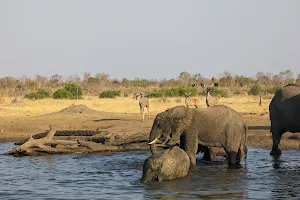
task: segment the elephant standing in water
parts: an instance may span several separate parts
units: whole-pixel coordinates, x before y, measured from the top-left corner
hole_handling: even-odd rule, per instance
[[[147,158],[143,166],[143,175],[141,181],[143,183],[150,183],[155,181],[170,180],[186,176],[188,173],[190,165],[190,161],[188,156],[185,152],[185,151],[179,148],[178,146],[175,146],[163,152],[158,154],[155,154]]]
[[[277,91],[270,103],[269,108],[270,117],[271,125],[271,129],[273,142],[272,151],[269,153],[273,156],[281,156],[281,151],[279,147],[280,142],[282,134],[288,131],[293,133],[300,132],[300,85],[290,84],[286,86]]]
[[[198,144],[209,147],[223,147],[228,157],[228,162],[229,166],[234,166],[239,163],[244,155],[246,158],[247,148],[246,144],[247,140],[247,126],[241,115],[229,107],[222,105],[218,105],[207,108],[190,109],[184,106],[177,106],[158,114],[155,119],[151,129],[149,143],[152,154],[156,154],[156,143],[167,144],[176,144],[176,142],[180,142],[180,147],[185,150],[189,157],[192,164],[196,164],[196,153],[199,152]]]

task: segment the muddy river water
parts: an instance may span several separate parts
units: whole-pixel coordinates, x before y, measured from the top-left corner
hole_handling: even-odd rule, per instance
[[[205,162],[200,159],[202,155],[198,155],[197,165],[192,167],[187,177],[171,181],[166,181],[148,185],[141,184],[140,179],[142,175],[142,165],[151,152],[132,152],[88,154],[51,155],[35,157],[16,157],[1,155],[15,146],[11,143],[0,143],[0,199],[94,199],[275,199],[279,198],[286,199],[300,199],[300,151],[284,151],[280,159],[274,160],[269,154],[270,150],[249,148],[247,161],[241,161],[242,167],[238,169],[228,169],[226,161],[222,156],[211,162]]]

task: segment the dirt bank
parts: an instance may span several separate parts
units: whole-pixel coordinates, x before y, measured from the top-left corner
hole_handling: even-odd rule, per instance
[[[139,133],[146,134],[150,132],[155,114],[151,114],[151,119],[145,118],[144,122],[141,121],[141,115],[133,113],[100,112],[98,111],[92,110],[85,106],[75,106],[73,105],[58,112],[44,115],[36,116],[7,117],[3,116],[0,117],[0,142],[12,141],[15,142],[23,139],[29,135],[44,132],[49,129],[49,125],[55,125],[57,130],[79,130],[106,131],[110,133],[124,137]],[[270,123],[267,113],[242,113],[249,127],[248,142],[248,147],[255,147],[271,149],[272,139],[269,130]],[[285,133],[281,145],[281,149],[292,149],[299,150],[299,138],[296,134]]]

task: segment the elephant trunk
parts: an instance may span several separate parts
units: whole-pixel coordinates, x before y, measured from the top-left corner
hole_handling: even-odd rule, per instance
[[[159,138],[159,133],[158,131],[154,129],[154,130],[152,129],[151,131],[149,140],[150,150],[152,154],[156,154],[156,144],[155,144]]]
[[[156,154],[157,153],[156,150],[156,145],[155,144],[151,144],[150,146],[150,150],[152,154]]]
[[[155,165],[157,164],[153,163],[153,159],[150,158],[152,157],[148,158],[147,158],[143,166],[143,174],[141,179],[141,183],[146,184],[152,183],[153,182],[157,179],[159,172],[154,166],[157,166]]]
[[[153,180],[152,176],[153,175],[145,174],[142,176],[141,183],[146,184],[153,182]]]

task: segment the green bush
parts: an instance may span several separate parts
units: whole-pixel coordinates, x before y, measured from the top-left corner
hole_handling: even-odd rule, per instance
[[[99,98],[117,98],[115,97],[120,96],[120,91],[119,90],[117,91],[105,91],[101,93],[100,92]]]
[[[262,87],[258,84],[254,84],[250,89],[248,92],[249,95],[258,95],[262,93],[263,91]]]
[[[71,92],[74,98],[76,98],[77,97],[77,93],[78,93],[78,98],[81,98],[82,96],[82,90],[81,86],[77,85],[79,84],[73,83],[67,83],[64,88],[65,88],[66,91]]]
[[[164,93],[160,91],[155,90],[152,92],[146,92],[145,96],[155,98],[163,97]]]
[[[215,87],[215,89],[214,87],[210,93],[212,96],[223,96],[225,94],[225,90],[224,90],[221,88],[219,88]]]
[[[24,95],[24,98],[33,99],[40,99],[49,98],[50,94],[49,96],[49,91],[48,91],[44,89],[38,89],[37,92],[33,93],[27,94]]]
[[[68,91],[64,88],[60,89],[58,89],[58,90],[54,92],[53,97],[55,99],[73,99],[74,97],[74,95],[69,91]]]
[[[214,86],[210,92],[210,95],[213,96],[217,96],[228,97],[228,91],[222,88],[215,87]],[[204,89],[201,94],[201,95],[206,96],[206,89]]]
[[[197,89],[193,87],[176,87],[172,88],[164,88],[157,90],[152,91],[154,92],[150,92],[146,93],[147,98],[148,97],[152,97],[156,98],[165,96],[166,97],[174,97],[185,96],[185,93],[191,93],[190,97],[191,96],[197,96]]]
[[[58,90],[54,92],[53,97],[55,99],[76,99],[78,94],[78,98],[82,98],[82,87],[75,83],[67,83],[64,88]]]
[[[238,89],[237,89],[233,91],[234,96],[235,95],[240,95],[244,93],[240,90]]]
[[[283,87],[281,86],[273,86],[275,87],[266,88],[265,92],[270,94],[274,94]]]

